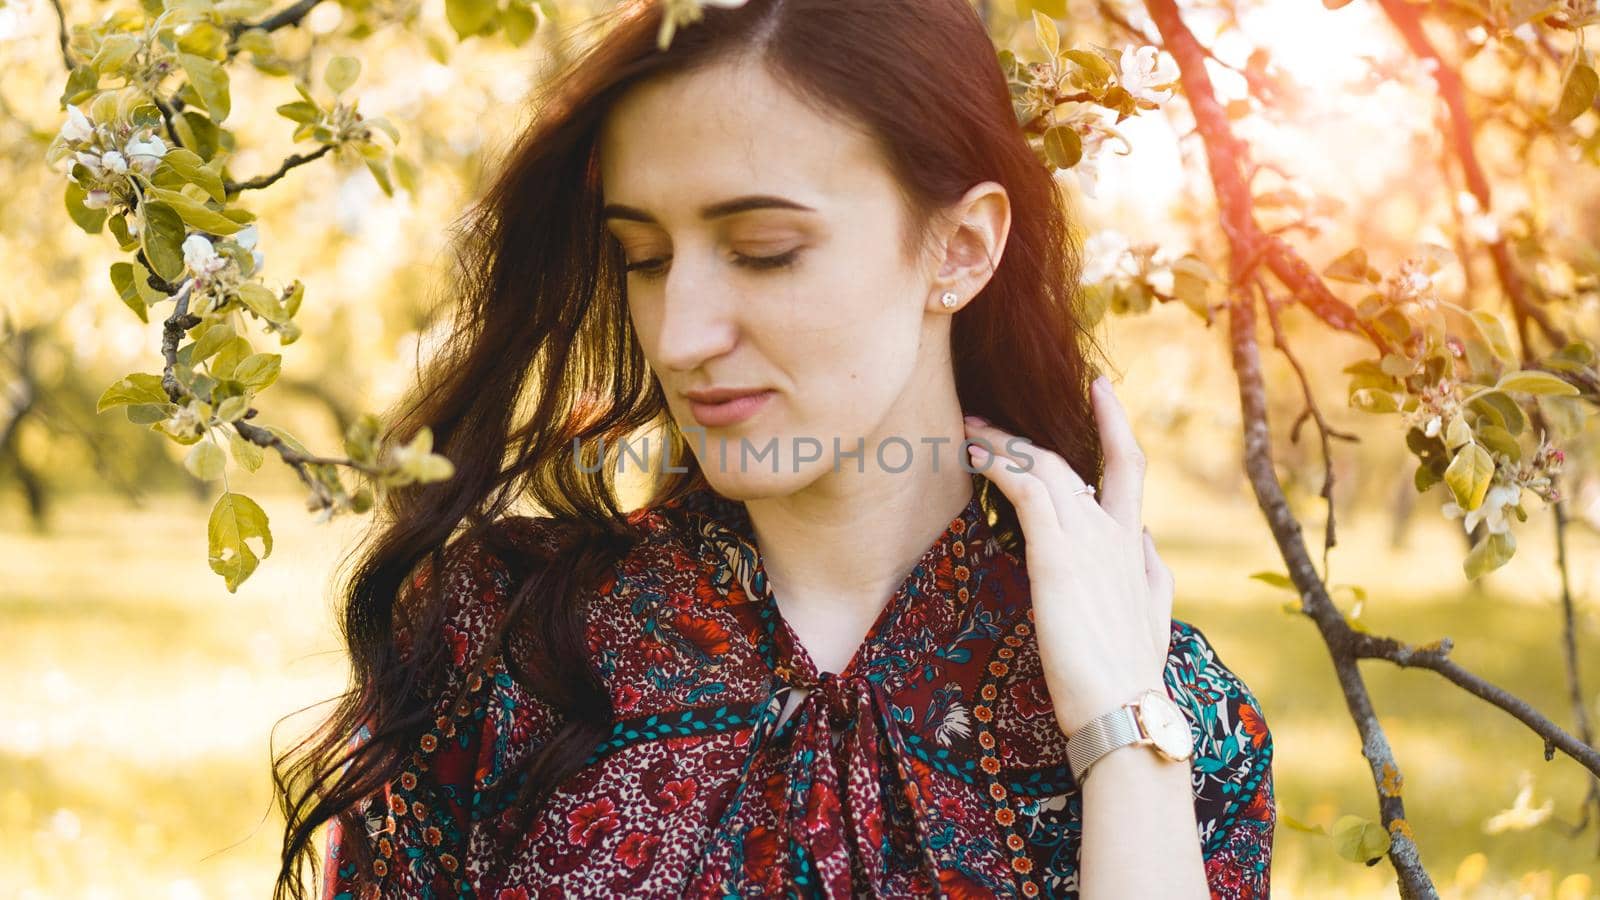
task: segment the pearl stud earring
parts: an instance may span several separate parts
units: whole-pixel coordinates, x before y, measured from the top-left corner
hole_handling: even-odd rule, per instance
[[[945,291],[941,297],[941,303],[947,309],[955,307],[959,301],[958,295],[952,291]]]

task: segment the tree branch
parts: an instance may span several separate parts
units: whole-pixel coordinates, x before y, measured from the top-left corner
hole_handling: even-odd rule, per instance
[[[308,154],[294,154],[288,157],[275,172],[242,182],[224,182],[225,194],[236,194],[244,190],[261,189],[269,186],[281,179],[292,169],[319,159],[334,149],[335,145],[327,144]]]
[[[77,66],[70,50],[70,40],[66,23],[66,17],[61,0],[50,0],[57,17],[59,46],[64,65],[69,72]]]

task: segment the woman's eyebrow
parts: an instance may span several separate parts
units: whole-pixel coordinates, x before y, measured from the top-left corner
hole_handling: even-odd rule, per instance
[[[813,208],[784,198],[770,195],[747,195],[701,207],[700,216],[704,221],[757,209],[784,209],[815,213]],[[605,206],[602,211],[602,220],[615,218],[654,224],[657,220],[644,210],[622,204],[613,203]]]

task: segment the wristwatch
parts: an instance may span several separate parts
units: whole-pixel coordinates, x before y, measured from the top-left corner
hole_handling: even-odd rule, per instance
[[[1178,705],[1164,692],[1152,689],[1144,692],[1137,698],[1089,721],[1067,740],[1068,763],[1075,780],[1081,784],[1092,765],[1102,757],[1114,750],[1132,744],[1145,744],[1167,760],[1180,761],[1189,759],[1193,752],[1193,742],[1188,723]]]

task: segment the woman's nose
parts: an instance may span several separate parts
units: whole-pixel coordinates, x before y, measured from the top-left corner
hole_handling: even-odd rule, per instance
[[[731,349],[738,338],[738,325],[728,293],[730,287],[712,265],[678,265],[676,261],[668,273],[664,287],[658,333],[658,357],[664,366],[678,370],[691,370]]]

